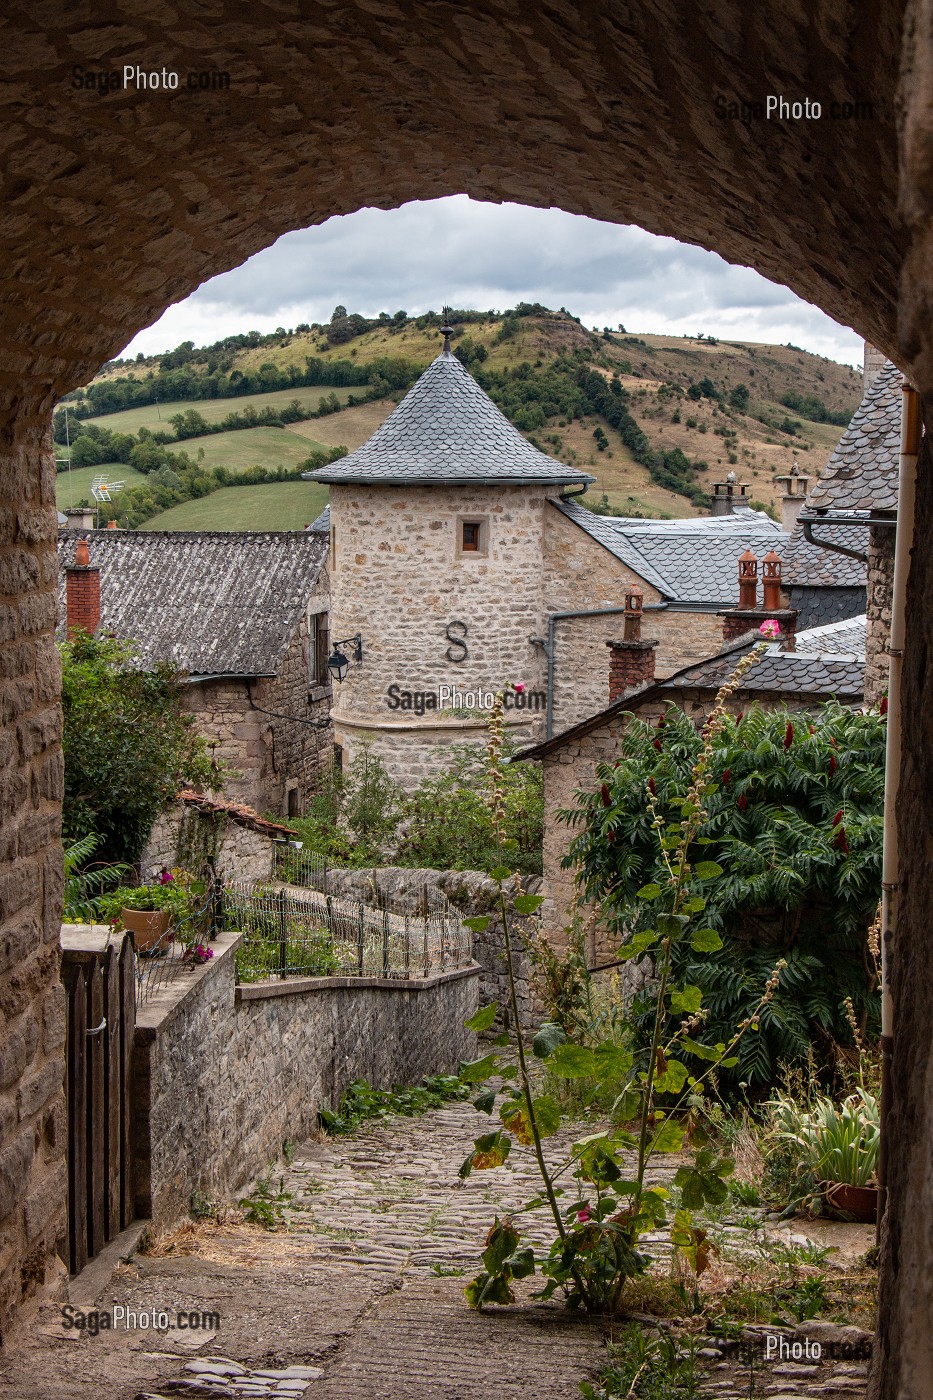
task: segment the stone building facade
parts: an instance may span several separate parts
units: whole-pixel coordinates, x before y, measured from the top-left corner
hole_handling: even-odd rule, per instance
[[[99,629],[134,642],[141,666],[167,660],[186,674],[185,702],[215,759],[227,768],[225,794],[258,810],[285,814],[302,812],[333,757],[329,714],[331,687],[327,669],[329,594],[326,539],[315,533],[183,533],[64,530],[58,537],[62,635],[75,620],[68,612],[69,598],[87,598],[89,580],[94,581]],[[86,610],[83,602],[78,624],[89,631]]]
[[[333,707],[334,741],[346,762],[367,742],[373,745],[397,780],[409,788],[444,764],[451,743],[482,743],[485,717],[497,689],[519,683],[522,693],[509,692],[506,730],[523,742],[571,724],[606,703],[605,645],[618,633],[626,588],[640,587],[658,639],[658,671],[664,675],[708,654],[721,633],[717,613],[733,601],[736,560],[751,545],[762,555],[782,538],[770,518],[742,507],[722,518],[663,522],[599,517],[572,500],[592,479],[537,450],[513,428],[444,344],[445,348],[370,440],[355,452],[308,477],[330,485],[329,527],[332,635],[351,657],[360,638],[362,660],[336,688]]]

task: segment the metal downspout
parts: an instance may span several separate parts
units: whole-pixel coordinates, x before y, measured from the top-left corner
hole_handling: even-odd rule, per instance
[[[878,1172],[879,1190],[876,1229],[879,1239],[886,1205],[889,1150],[887,1123],[891,1105],[894,1034],[894,1008],[890,985],[890,977],[899,902],[896,806],[899,787],[902,742],[901,721],[901,684],[905,629],[905,597],[914,532],[916,475],[921,433],[920,395],[905,381],[903,387],[897,526],[895,548],[889,663],[883,841],[881,919],[881,964],[882,986],[881,1033],[882,1074],[880,1116],[881,1127]]]
[[[556,622],[567,619],[602,616],[621,615],[625,613],[625,605],[603,608],[555,612],[549,615],[547,637],[543,644],[547,658],[547,700],[546,739],[553,738],[554,720],[555,646]],[[644,604],[642,609],[644,613],[667,610],[667,603]],[[529,640],[541,644],[542,639],[532,638]]]

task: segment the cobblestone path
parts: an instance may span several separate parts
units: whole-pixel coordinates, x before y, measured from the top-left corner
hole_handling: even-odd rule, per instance
[[[478,1262],[491,1221],[538,1193],[530,1153],[518,1149],[505,1167],[458,1180],[457,1171],[476,1135],[489,1129],[489,1119],[459,1102],[416,1119],[394,1118],[367,1125],[355,1135],[304,1145],[284,1174],[284,1189],[293,1194],[289,1232],[273,1233],[242,1225],[192,1228],[168,1253],[138,1256],[119,1270],[97,1303],[103,1309],[218,1312],[218,1332],[106,1330],[96,1337],[63,1326],[59,1309],[45,1309],[23,1346],[0,1364],[0,1400],[158,1400],[186,1395],[228,1398],[287,1396],[312,1400],[564,1400],[579,1396],[579,1380],[594,1377],[606,1360],[606,1334],[600,1325],[570,1314],[558,1304],[536,1305],[529,1296],[540,1280],[522,1281],[518,1306],[477,1314],[467,1309],[462,1289]],[[802,1367],[786,1362],[763,1370],[753,1392],[770,1400],[857,1397],[864,1391],[864,1366]],[[709,1349],[704,1390],[727,1400],[749,1395],[748,1373],[734,1352]],[[542,1212],[525,1216],[532,1240],[549,1238]],[[553,1154],[573,1135],[568,1131],[547,1145]]]

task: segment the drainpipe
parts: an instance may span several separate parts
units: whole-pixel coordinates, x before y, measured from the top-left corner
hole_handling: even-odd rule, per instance
[[[890,640],[888,647],[889,659],[881,913],[881,969],[882,973],[880,1142],[878,1172],[879,1189],[876,1231],[879,1240],[886,1205],[888,1166],[890,1150],[887,1127],[892,1095],[892,1065],[894,1042],[894,1008],[890,985],[890,976],[899,901],[896,807],[899,786],[901,753],[901,682],[905,629],[905,596],[914,531],[916,473],[921,437],[920,399],[916,391],[905,382],[902,386],[901,448]]]
[[[547,657],[546,738],[553,738],[554,718],[553,710],[555,674],[555,635],[557,622],[568,619],[621,615],[626,614],[626,609],[624,605],[586,610],[560,611],[550,614],[548,618],[547,638],[531,637],[530,642],[543,648]],[[667,604],[662,602],[653,604],[643,604],[642,612],[650,612],[667,610]]]

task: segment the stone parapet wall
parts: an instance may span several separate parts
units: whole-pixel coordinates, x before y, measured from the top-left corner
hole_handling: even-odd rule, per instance
[[[267,880],[271,877],[274,867],[274,848],[271,836],[219,814],[208,816],[189,806],[180,804],[159,815],[138,863],[143,881],[151,880],[164,867],[171,869],[179,865],[199,871],[200,861],[190,859],[188,851],[213,852],[217,872],[226,878]]]
[[[227,933],[216,938],[214,959],[167,986],[138,1010],[135,1046],[135,1088],[137,1213],[163,1228],[188,1212],[192,1192],[216,1199],[232,1196],[281,1155],[284,1141],[302,1142],[316,1127],[319,1106],[335,1107],[350,1081],[361,1076],[380,1088],[416,1083],[426,1074],[456,1071],[459,1061],[476,1056],[476,1037],[462,1026],[478,1007],[479,969],[469,968],[418,981],[336,978],[297,979],[235,987],[235,949],[241,935]]]
[[[889,674],[889,658],[886,648],[890,640],[893,595],[894,571],[895,529],[870,526],[868,553],[865,700],[866,705],[876,706],[888,690]]]

